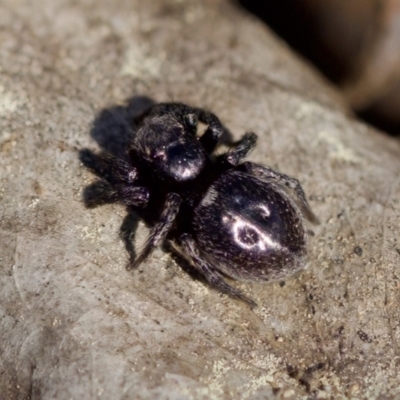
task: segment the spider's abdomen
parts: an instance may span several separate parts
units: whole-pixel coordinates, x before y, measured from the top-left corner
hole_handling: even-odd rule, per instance
[[[287,193],[274,181],[268,182],[262,181],[252,175],[235,169],[231,169],[220,176],[211,186],[202,200],[196,208],[193,219],[193,232],[204,257],[216,268],[228,275],[238,279],[257,280],[275,280],[285,278],[303,267],[306,250],[307,237],[300,211]]]

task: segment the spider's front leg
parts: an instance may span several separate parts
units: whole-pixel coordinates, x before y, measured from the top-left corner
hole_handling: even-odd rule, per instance
[[[207,153],[211,154],[215,149],[219,142],[222,136],[226,131],[224,127],[221,123],[217,116],[210,112],[198,108],[198,120],[203,123],[208,125],[206,130],[199,140],[205,149]]]
[[[228,284],[223,277],[207,260],[203,258],[199,249],[194,239],[189,234],[185,233],[180,238],[179,243],[183,250],[189,257],[197,271],[202,275],[211,286],[230,296],[237,298],[247,303],[252,309],[258,305],[253,300],[245,295],[238,289]]]
[[[233,167],[239,164],[242,159],[246,158],[255,146],[258,138],[255,133],[245,133],[241,140],[236,143],[235,146],[226,153],[221,156],[222,163],[227,163]]]
[[[147,188],[133,185],[137,178],[137,169],[121,158],[118,158],[108,153],[95,154],[90,149],[82,149],[79,155],[80,161],[89,169],[101,179],[86,187],[83,194],[85,205],[88,207],[94,207],[102,204],[120,202],[128,206],[132,206],[141,207],[147,204],[149,193]]]
[[[106,204],[110,204],[119,202],[127,206],[142,207],[146,205],[149,197],[149,193],[147,188],[138,186],[139,187],[124,185],[112,185],[104,180],[98,180],[84,188],[83,197],[84,203],[86,207],[91,208]]]
[[[115,157],[109,153],[104,152],[97,154],[88,149],[84,149],[80,151],[79,156],[80,161],[90,170],[99,177],[105,180],[111,184],[131,184],[137,179],[137,169],[131,165],[126,161],[124,159]]]
[[[173,224],[178,213],[181,202],[181,199],[179,195],[174,193],[170,193],[167,197],[163,210],[161,214],[159,222],[152,228],[148,238],[145,245],[143,249],[135,261],[132,262],[127,265],[127,269],[130,270],[138,266],[149,257],[156,247],[160,246],[166,238],[173,225]]]

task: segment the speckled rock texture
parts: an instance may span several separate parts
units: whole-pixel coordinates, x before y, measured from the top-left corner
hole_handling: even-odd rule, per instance
[[[400,248],[398,229],[400,222],[400,143],[353,119],[335,91],[312,69],[262,24],[229,1],[127,0],[40,1],[2,0],[0,7],[0,399],[328,399],[400,399]],[[110,205],[88,210],[82,205],[82,190],[95,178],[80,165],[77,149],[113,146],[112,138],[128,126],[130,115],[145,105],[147,98],[157,101],[181,101],[215,111],[237,139],[247,130],[259,134],[259,144],[249,159],[272,166],[300,180],[321,223],[312,229],[308,269],[284,282],[267,284],[234,283],[260,304],[253,312],[245,304],[221,294],[192,277],[161,249],[138,271],[126,272],[127,254],[119,233],[127,211],[120,205]],[[149,231],[140,223],[135,245],[139,249]]]

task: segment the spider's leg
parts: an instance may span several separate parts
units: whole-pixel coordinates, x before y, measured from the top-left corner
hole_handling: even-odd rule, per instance
[[[86,207],[91,208],[106,204],[108,204],[120,202],[128,206],[142,207],[146,205],[149,197],[148,189],[144,187],[137,187],[120,184],[118,185],[112,185],[104,180],[98,180],[86,187],[83,192],[83,199]]]
[[[147,204],[149,197],[149,192],[147,188],[140,186],[131,186],[125,185],[119,184],[121,185],[114,185],[113,187],[116,193],[115,200],[121,202],[126,205],[131,206],[142,207]]]
[[[122,158],[118,158],[110,154],[105,152],[97,154],[88,149],[82,149],[79,154],[79,158],[82,163],[96,175],[113,185],[119,183],[131,184],[137,179],[137,169]]]
[[[133,244],[135,235],[138,225],[139,217],[131,212],[126,215],[120,228],[119,235],[124,242],[125,248],[129,255],[131,263],[136,257],[135,249]]]
[[[315,224],[319,223],[318,219],[312,211],[309,205],[304,192],[298,180],[289,176],[274,170],[268,167],[259,165],[249,162],[245,162],[239,166],[240,169],[262,180],[270,182],[273,181],[277,183],[281,188],[290,194],[294,195],[293,199],[304,215],[309,221]]]
[[[218,144],[222,136],[226,130],[221,123],[217,116],[207,111],[200,109],[196,109],[199,113],[198,120],[203,123],[209,125],[204,133],[199,139],[200,143],[202,144],[205,149],[207,153],[211,154],[215,148]]]
[[[227,163],[231,166],[235,166],[239,164],[241,160],[245,158],[255,146],[257,141],[257,135],[254,133],[245,133],[242,139],[238,142],[237,142],[235,146],[226,153],[221,156],[222,161]]]
[[[161,214],[159,222],[153,227],[147,240],[145,246],[135,261],[128,264],[127,268],[128,270],[132,269],[136,267],[144,261],[152,252],[157,247],[166,239],[167,235],[172,227],[176,217],[178,213],[181,200],[180,196],[174,193],[170,193],[167,197],[163,210]]]
[[[252,308],[258,305],[251,299],[243,294],[239,289],[235,288],[227,283],[219,272],[202,257],[201,253],[196,244],[195,241],[189,234],[186,233],[181,235],[179,243],[184,251],[191,259],[195,268],[206,280],[211,286],[231,296],[239,299],[247,303]]]
[[[147,204],[149,195],[148,191],[145,187],[133,186],[137,176],[137,169],[121,158],[118,158],[108,153],[95,154],[90,149],[84,149],[80,151],[79,157],[81,162],[101,179],[86,187],[83,194],[84,202],[87,207],[93,207],[104,204],[111,203],[120,202],[128,206],[134,206],[141,207]]]

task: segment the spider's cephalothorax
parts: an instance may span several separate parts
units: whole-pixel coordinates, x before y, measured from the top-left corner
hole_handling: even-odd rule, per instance
[[[256,304],[225,281],[224,275],[239,279],[258,281],[279,280],[301,269],[305,263],[307,235],[304,225],[304,217],[313,222],[318,222],[308,204],[301,186],[297,180],[267,167],[248,162],[241,162],[255,145],[257,136],[249,132],[227,152],[218,156],[214,155],[214,150],[225,130],[217,117],[209,112],[177,103],[166,103],[153,106],[141,119],[139,127],[133,134],[127,157],[119,158],[106,153],[96,155],[88,150],[81,151],[81,161],[102,179],[93,186],[104,202],[123,202],[151,226],[151,232],[144,248],[137,258],[128,265],[133,269],[146,259],[154,249],[166,240],[172,241],[196,270],[213,286],[252,305]],[[197,136],[198,121],[206,125],[206,130],[201,136]],[[93,189],[85,200],[88,205],[92,205]]]

